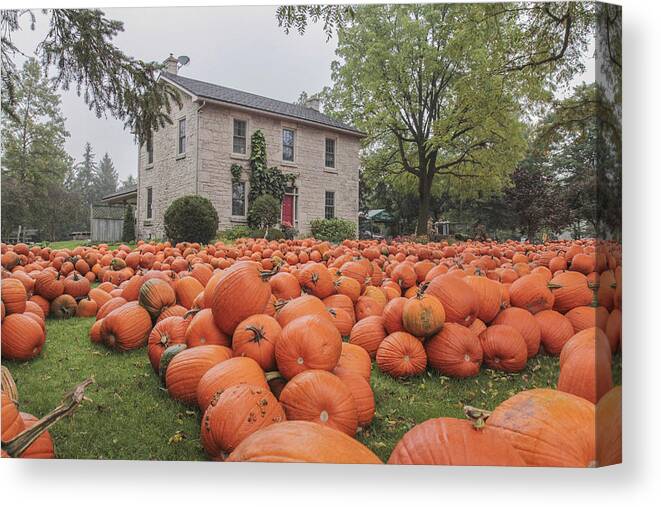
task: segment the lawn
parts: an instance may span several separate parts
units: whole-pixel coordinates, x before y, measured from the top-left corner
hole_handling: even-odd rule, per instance
[[[88,390],[89,402],[84,402],[73,417],[62,420],[51,429],[59,458],[179,460],[204,460],[205,456],[199,437],[200,412],[174,401],[159,387],[158,380],[149,363],[145,349],[123,354],[110,352],[102,346],[90,343],[87,332],[94,319],[78,319],[66,321],[47,320],[47,343],[40,357],[28,363],[3,362],[10,370],[18,385],[21,410],[42,416],[58,404],[63,394],[85,378],[94,375],[96,382]],[[529,361],[526,369],[518,374],[505,374],[485,369],[476,377],[465,380],[452,379],[430,372],[414,379],[396,380],[386,376],[373,367],[372,378],[376,404],[376,416],[371,426],[356,436],[385,461],[401,436],[417,423],[438,416],[463,417],[462,407],[466,404],[491,410],[502,401],[519,391],[538,387],[555,387],[558,371],[557,358],[541,356]],[[616,385],[621,383],[621,358],[618,354],[613,361],[613,374]]]

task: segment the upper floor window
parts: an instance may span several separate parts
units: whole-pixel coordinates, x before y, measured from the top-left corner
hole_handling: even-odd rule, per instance
[[[178,128],[178,154],[182,154],[186,153],[186,118],[179,119]]]
[[[242,181],[233,181],[232,184],[232,216],[239,217],[244,217],[246,214],[246,183]]]
[[[331,168],[335,168],[335,139],[329,138],[325,138],[325,167]]]
[[[152,204],[153,200],[153,194],[152,187],[148,187],[147,189],[146,209],[146,216],[147,220],[152,218],[153,210]]]
[[[284,128],[282,138],[282,161],[289,161],[293,163],[294,159],[295,129]]]
[[[242,154],[246,154],[246,146],[247,142],[246,135],[247,125],[246,121],[234,119],[233,122],[233,147],[232,149],[233,153]]]
[[[335,210],[335,202],[334,198],[336,193],[331,191],[325,191],[325,219],[331,219],[335,217],[334,208]]]
[[[153,141],[151,136],[147,139],[146,144],[147,164],[149,165],[153,164]]]

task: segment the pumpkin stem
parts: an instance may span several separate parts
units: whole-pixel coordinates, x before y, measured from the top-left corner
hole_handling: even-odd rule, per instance
[[[186,312],[185,313],[183,316],[184,319],[188,319],[189,317],[197,315],[202,309],[198,308],[192,308]]]
[[[85,389],[94,382],[93,377],[85,380],[64,396],[61,403],[55,408],[31,427],[25,430],[9,441],[1,443],[1,448],[10,456],[15,458],[20,456],[35,440],[51,426],[64,417],[72,413],[82,401],[87,399],[84,395]]]
[[[254,335],[253,339],[251,340],[255,342],[255,343],[259,343],[261,340],[265,338],[263,330],[263,328],[258,328],[257,326],[251,325],[244,328],[248,331],[251,331]]]
[[[265,375],[267,382],[275,379],[279,379],[284,378],[280,372],[278,371],[272,371],[270,372],[266,372]]]
[[[261,270],[260,272],[260,276],[264,282],[265,281],[266,281],[271,277],[278,273],[280,269],[280,265],[275,265],[273,269],[269,271],[270,270]]]
[[[463,407],[464,413],[468,419],[472,422],[475,429],[480,429],[484,427],[485,423],[488,418],[493,412],[486,410],[467,405]]]

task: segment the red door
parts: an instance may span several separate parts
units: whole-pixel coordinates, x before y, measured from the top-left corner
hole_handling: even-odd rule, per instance
[[[294,199],[294,195],[285,195],[283,199],[281,215],[282,215],[281,222],[287,222],[293,226],[294,222],[293,205]]]

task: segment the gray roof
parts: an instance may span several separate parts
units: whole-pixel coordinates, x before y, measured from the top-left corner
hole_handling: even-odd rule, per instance
[[[323,114],[317,110],[300,105],[293,104],[222,86],[189,78],[166,72],[162,72],[161,76],[183,88],[195,96],[255,109],[280,115],[303,120],[343,130],[359,135],[364,135],[360,130]]]
[[[126,195],[129,195],[133,193],[137,193],[137,185],[131,185],[124,187],[119,190],[115,192],[101,197],[101,200],[106,200]]]

